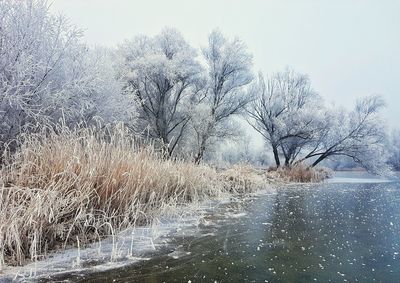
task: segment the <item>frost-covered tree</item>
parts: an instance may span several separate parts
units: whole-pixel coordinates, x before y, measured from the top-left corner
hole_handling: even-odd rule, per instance
[[[320,126],[320,118],[322,105],[320,96],[311,88],[310,81],[306,75],[296,73],[288,68],[287,70],[275,74],[265,80],[261,73],[259,78],[252,91],[256,99],[248,106],[249,121],[250,125],[265,138],[271,146],[277,168],[281,165],[280,155],[284,156],[286,167],[295,161],[299,154],[313,139],[317,130]]]
[[[289,166],[296,163],[311,160],[311,166],[316,166],[326,159],[338,156],[344,156],[350,158],[368,170],[380,173],[387,169],[385,163],[387,155],[384,144],[386,138],[385,129],[379,115],[379,111],[385,104],[379,96],[370,96],[359,100],[354,110],[348,111],[341,109],[328,109],[324,107],[322,99],[311,87],[308,77],[286,69],[285,72],[276,74],[264,81],[262,75],[254,90],[256,98],[248,109],[250,125],[262,135],[271,146],[277,167],[281,165],[280,156],[285,157],[285,165]]]
[[[389,144],[389,158],[388,162],[395,170],[400,171],[400,130],[396,129],[395,131],[394,129],[390,137]]]
[[[251,71],[252,63],[252,57],[247,51],[243,42],[237,38],[230,40],[226,38],[218,31],[213,31],[209,36],[207,47],[203,48],[202,52],[206,65],[207,80],[206,85],[206,89],[202,94],[198,101],[196,120],[193,120],[193,127],[196,137],[196,145],[195,162],[198,163],[202,160],[207,147],[215,140],[225,138],[234,133],[231,122],[232,115],[241,114],[251,98],[248,94],[246,87],[251,83],[253,76]]]
[[[69,24],[64,17],[50,15],[47,1],[35,0],[29,0],[17,1],[0,1],[0,147],[13,140],[21,131],[34,129],[43,124],[61,122],[72,126],[84,123],[89,123],[93,118],[98,117],[107,122],[115,121],[118,113],[122,113],[121,109],[130,110],[133,104],[121,95],[121,88],[115,77],[109,57],[97,51],[90,50],[80,42],[81,32]],[[126,122],[129,116],[123,118]]]
[[[238,164],[250,164],[254,166],[260,167],[264,167],[272,163],[272,157],[269,152],[265,151],[263,146],[254,143],[254,136],[242,130],[242,136],[235,139],[229,139],[223,140],[217,143],[211,150],[207,151],[205,158],[208,162],[220,168],[224,168]]]
[[[201,78],[202,68],[196,60],[196,51],[187,43],[179,32],[173,29],[164,29],[160,34],[154,37],[139,36],[130,41],[126,42],[119,47],[118,53],[120,57],[118,67],[119,75],[124,82],[124,90],[129,95],[133,95],[139,104],[139,130],[147,134],[152,138],[160,141],[166,148],[168,154],[172,155],[177,146],[184,136],[186,129],[191,117],[191,109],[196,96],[201,88],[199,82]]]
[[[50,94],[58,90],[60,86],[65,87],[67,82],[60,80],[66,70],[63,65],[67,57],[78,56],[80,50],[76,43],[81,33],[76,29],[68,25],[64,18],[51,16],[48,11],[48,7],[46,1],[14,1],[0,1],[0,119],[1,123],[0,132],[0,138],[3,142],[13,139],[19,132],[30,124],[34,126],[35,122],[44,117],[44,112],[48,111],[51,99]]]
[[[387,151],[385,147],[387,137],[385,128],[378,112],[384,107],[384,101],[380,96],[372,95],[358,100],[354,109],[350,112],[343,110],[332,110],[326,123],[326,127],[321,130],[319,137],[310,148],[307,154],[300,161],[312,158],[312,166],[316,166],[325,159],[336,156],[344,156],[349,157],[369,171],[377,173],[384,173],[388,168],[386,165],[387,155]]]
[[[108,124],[123,123],[128,127],[132,128],[136,125],[137,113],[137,105],[134,98],[122,94],[123,82],[117,79],[117,74],[113,64],[116,56],[113,51],[105,48],[96,48],[91,50],[86,49],[79,61],[69,65],[70,79],[74,87],[69,88],[65,88],[60,92],[66,95],[58,95],[60,99],[57,99],[59,109],[75,109],[80,111],[69,117],[71,125],[75,125],[82,121],[89,123],[100,121],[104,125]],[[74,68],[70,68],[73,64]]]

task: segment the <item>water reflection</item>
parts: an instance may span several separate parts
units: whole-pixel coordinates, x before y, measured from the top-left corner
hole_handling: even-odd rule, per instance
[[[333,183],[327,184],[280,189],[274,194],[258,196],[245,201],[226,205],[221,212],[209,215],[197,229],[196,236],[181,236],[174,238],[172,243],[151,260],[109,271],[92,274],[77,274],[62,278],[77,282],[317,282],[399,282],[400,274],[400,190],[399,183],[380,183],[346,184]]]

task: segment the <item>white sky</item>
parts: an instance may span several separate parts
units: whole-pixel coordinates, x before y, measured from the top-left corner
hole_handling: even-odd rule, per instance
[[[206,42],[208,32],[217,27],[227,36],[238,36],[245,41],[250,51],[254,56],[255,70],[261,70],[266,74],[290,66],[296,71],[309,74],[315,89],[329,101],[350,107],[357,97],[372,94],[382,94],[387,103],[385,114],[391,126],[399,127],[400,107],[400,1],[396,0],[337,0],[333,1],[325,0],[277,0],[273,1],[267,0],[145,0],[139,1],[117,0],[54,0],[50,10],[66,15],[71,22],[85,31],[85,40],[90,44],[114,46],[124,40],[139,34],[155,35],[165,26],[176,27],[195,46],[203,46]]]

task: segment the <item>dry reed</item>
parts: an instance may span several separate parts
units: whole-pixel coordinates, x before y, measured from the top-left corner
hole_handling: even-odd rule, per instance
[[[261,182],[260,175],[238,167],[222,173],[204,165],[199,166],[179,160],[167,160],[151,146],[142,146],[122,128],[98,131],[91,129],[70,130],[62,128],[56,131],[48,130],[38,134],[26,135],[20,139],[17,152],[11,155],[5,155],[5,163],[0,173],[0,264],[22,264],[27,260],[38,260],[50,250],[65,248],[69,244],[79,241],[81,245],[115,233],[122,228],[150,223],[163,206],[174,205],[216,197],[224,193],[241,193],[255,189]]]
[[[332,172],[330,169],[323,167],[314,168],[302,163],[292,166],[288,167],[272,168],[268,170],[271,175],[276,175],[278,179],[285,181],[291,182],[308,183],[315,183],[320,182],[332,176]]]

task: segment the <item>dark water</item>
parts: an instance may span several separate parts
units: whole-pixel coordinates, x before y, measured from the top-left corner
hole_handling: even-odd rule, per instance
[[[386,183],[365,183],[331,183],[308,186],[298,186],[279,189],[277,193],[256,196],[248,200],[227,205],[218,212],[206,217],[206,225],[200,225],[194,236],[178,237],[173,240],[173,248],[166,248],[153,259],[110,271],[87,274],[73,274],[61,279],[76,282],[400,282],[400,184],[396,182]]]

